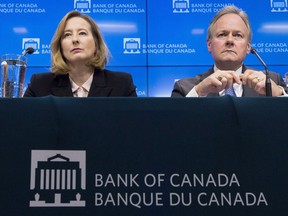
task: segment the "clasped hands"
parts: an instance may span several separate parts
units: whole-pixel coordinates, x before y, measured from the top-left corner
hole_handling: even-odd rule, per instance
[[[203,80],[197,85],[196,84],[195,89],[199,96],[206,96],[210,93],[218,93],[222,91],[231,87],[235,83],[245,85],[247,85],[259,94],[264,96],[266,93],[265,87],[266,75],[261,71],[259,71],[248,69],[245,72],[239,75],[234,72],[236,71],[228,70],[218,70]],[[272,96],[278,96],[282,95],[282,89],[271,79],[272,92]]]

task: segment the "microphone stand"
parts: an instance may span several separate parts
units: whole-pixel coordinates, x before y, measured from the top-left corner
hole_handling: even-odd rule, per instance
[[[265,70],[266,79],[265,84],[266,96],[272,96],[272,92],[271,81],[267,65],[265,63],[262,59],[257,52],[255,48],[251,48],[251,53],[256,55],[256,56],[262,64],[264,66]]]
[[[265,84],[266,92],[266,96],[272,96],[272,92],[271,81],[270,76],[268,72],[268,68],[267,67],[265,68],[266,74],[266,79]]]

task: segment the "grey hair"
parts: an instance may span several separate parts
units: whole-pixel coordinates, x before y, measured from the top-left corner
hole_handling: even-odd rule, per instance
[[[218,19],[224,15],[229,14],[235,14],[239,16],[242,19],[246,26],[248,30],[248,41],[251,42],[252,38],[252,31],[249,19],[247,13],[241,9],[235,6],[227,6],[218,11],[218,12],[214,17],[210,23],[209,27],[208,28],[207,40],[209,40],[212,36],[212,31],[214,26]]]

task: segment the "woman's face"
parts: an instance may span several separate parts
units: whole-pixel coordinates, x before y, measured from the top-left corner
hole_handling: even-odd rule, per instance
[[[94,38],[91,31],[91,26],[87,21],[80,17],[73,17],[67,21],[61,41],[61,45],[64,57],[69,65],[73,65],[86,64],[87,60],[91,59],[96,53],[96,47]]]

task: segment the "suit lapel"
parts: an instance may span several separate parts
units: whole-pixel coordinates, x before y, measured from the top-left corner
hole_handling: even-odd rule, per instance
[[[106,77],[105,70],[97,70],[97,68],[94,72],[93,79],[89,92],[88,97],[97,97],[95,96],[101,97],[105,97],[110,95],[112,90],[112,87],[107,87]],[[54,82],[55,84],[51,91],[52,91],[52,95],[62,97],[73,96],[73,95],[70,82],[69,77],[68,75],[56,75],[54,78]]]
[[[262,96],[260,95],[255,91],[247,85],[243,85],[243,90],[242,97],[245,96],[243,97],[247,96],[245,97],[249,96],[247,97]]]
[[[99,70],[95,69],[93,79],[88,96],[89,97],[104,97],[109,96],[112,90],[112,87],[107,87],[107,83],[106,81],[107,77],[105,75],[105,70]]]
[[[52,87],[51,92],[52,90],[52,95],[56,96],[65,97],[70,96],[68,97],[73,96],[73,95],[70,82],[69,77],[68,75],[56,75],[54,78],[55,83],[56,83],[54,87]]]

